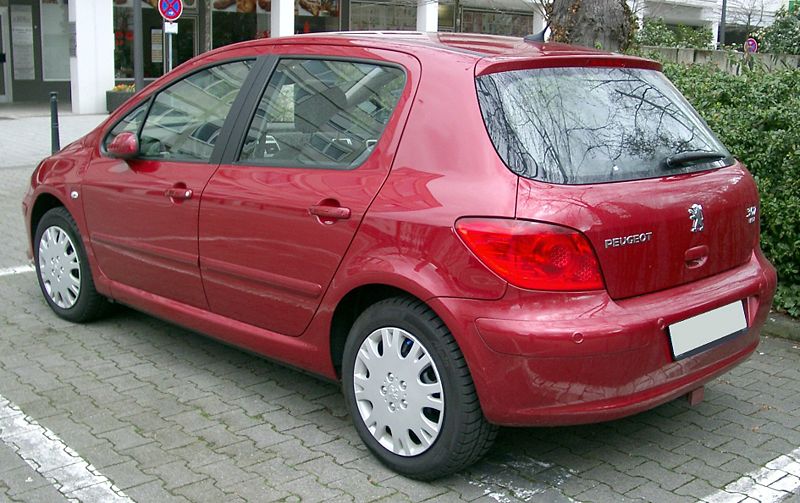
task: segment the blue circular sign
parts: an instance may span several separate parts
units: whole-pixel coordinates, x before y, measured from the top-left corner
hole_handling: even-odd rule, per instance
[[[181,16],[183,9],[183,4],[182,0],[158,0],[158,8],[159,12],[166,21],[173,22],[177,20]]]
[[[745,52],[752,53],[756,53],[758,50],[759,46],[757,40],[751,37],[746,40],[744,44],[744,48]]]

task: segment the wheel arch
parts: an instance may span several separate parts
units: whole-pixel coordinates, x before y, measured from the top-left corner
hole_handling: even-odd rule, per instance
[[[399,287],[387,284],[377,283],[371,283],[358,286],[352,289],[341,298],[335,308],[331,320],[329,340],[329,346],[331,361],[338,378],[341,378],[341,367],[345,343],[351,327],[361,313],[374,304],[388,298],[395,297],[406,297],[418,300],[433,308],[422,299],[408,291]]]
[[[63,201],[51,193],[47,192],[43,192],[37,197],[31,210],[30,225],[30,234],[31,244],[34,245],[35,236],[38,225],[45,213],[54,208],[61,207],[66,207]]]

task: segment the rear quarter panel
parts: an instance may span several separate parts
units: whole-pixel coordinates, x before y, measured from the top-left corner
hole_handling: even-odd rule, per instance
[[[469,252],[454,232],[454,222],[462,216],[491,216],[512,218],[515,214],[517,179],[500,161],[488,137],[478,106],[474,76],[475,59],[472,55],[445,54],[422,50],[416,54],[422,64],[422,77],[390,174],[366,215],[329,289],[323,309],[332,310],[341,298],[354,288],[366,284],[384,284],[400,288],[424,300],[441,296],[486,299],[500,298],[505,293],[506,283],[491,272]]]

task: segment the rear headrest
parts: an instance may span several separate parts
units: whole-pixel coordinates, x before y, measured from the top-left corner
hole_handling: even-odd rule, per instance
[[[320,130],[322,126],[326,123],[338,112],[345,108],[347,100],[343,91],[337,87],[332,87],[317,93],[296,104],[295,111],[295,118],[297,130],[307,133],[312,133]]]

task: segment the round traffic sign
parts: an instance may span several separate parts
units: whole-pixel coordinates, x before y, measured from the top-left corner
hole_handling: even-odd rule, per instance
[[[744,48],[745,52],[752,53],[756,53],[758,50],[759,46],[757,40],[751,37],[746,40],[744,44]]]
[[[177,20],[181,16],[183,9],[183,4],[182,0],[158,0],[158,10],[161,15],[166,21],[173,22]]]

